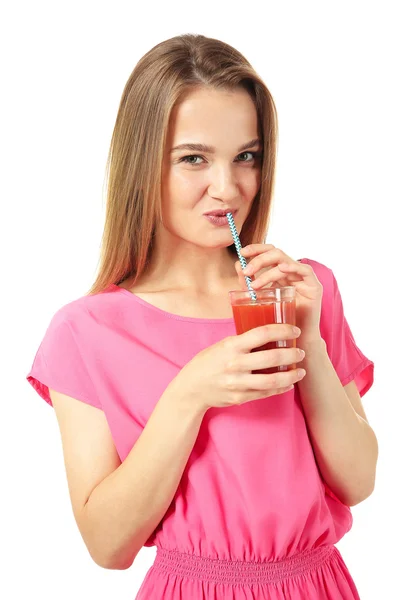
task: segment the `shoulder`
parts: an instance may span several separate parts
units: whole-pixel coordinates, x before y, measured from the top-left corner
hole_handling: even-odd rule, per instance
[[[87,323],[92,323],[97,320],[101,321],[102,319],[114,314],[118,309],[117,301],[115,292],[116,288],[111,286],[104,291],[100,293],[92,295],[85,295],[68,302],[60,307],[53,315],[50,321],[49,328],[54,329],[58,329],[59,327],[68,325],[74,329],[81,329]]]

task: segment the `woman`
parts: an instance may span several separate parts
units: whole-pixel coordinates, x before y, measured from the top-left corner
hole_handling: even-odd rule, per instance
[[[110,148],[107,213],[99,275],[88,294],[62,307],[52,318],[27,379],[56,412],[62,438],[65,463],[74,516],[88,550],[96,563],[108,569],[128,569],[143,546],[157,546],[157,556],[139,591],[137,599],[320,599],[359,598],[356,586],[335,544],[352,528],[351,507],[371,495],[374,485],[378,443],[359,400],[373,384],[374,363],[358,349],[345,317],[336,278],[328,267],[312,259],[296,261],[275,246],[263,244],[270,217],[275,171],[277,124],[274,102],[266,86],[239,52],[223,42],[198,35],[181,35],[158,44],[138,62],[124,89]],[[236,336],[228,291],[246,287],[227,223],[206,213],[232,212],[256,287],[295,285],[298,335],[289,324],[270,325]],[[253,370],[298,362],[307,370],[305,376],[294,370],[266,375],[254,374]],[[297,338],[301,356],[294,347],[251,352],[266,342]]]

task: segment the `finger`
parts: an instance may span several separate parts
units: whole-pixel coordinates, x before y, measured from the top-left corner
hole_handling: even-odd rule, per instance
[[[301,335],[294,331],[292,324],[282,323],[274,324],[265,325],[258,327],[252,329],[236,336],[234,336],[234,342],[240,353],[241,352],[250,352],[253,348],[258,348],[272,341],[276,341],[294,339]]]
[[[315,281],[316,277],[313,268],[310,266],[312,265],[304,264],[297,261],[286,262],[284,261],[278,264],[279,269],[283,272],[292,274],[297,275],[306,281],[306,283],[311,283],[311,281]]]
[[[271,390],[266,397],[268,397],[285,393],[293,389],[294,388],[294,384],[291,385],[283,388],[274,389],[276,390]]]
[[[300,374],[299,368],[297,369],[269,374],[244,374],[239,376],[237,385],[238,389],[253,391],[269,391],[286,387],[296,383],[302,379],[305,375]]]
[[[270,283],[277,282],[282,284],[280,285],[284,285],[286,281],[293,282],[300,281],[304,280],[302,276],[295,273],[282,272],[279,266],[277,266],[266,271],[258,275],[253,281],[252,286],[255,290],[265,286]]]
[[[268,250],[270,250],[276,247],[272,244],[249,244],[241,249],[240,253],[244,256],[252,256],[255,254],[259,254]]]
[[[288,347],[272,348],[265,350],[260,350],[242,355],[237,359],[237,365],[235,370],[245,372],[253,371],[275,367],[296,365],[296,363],[302,361],[304,357],[299,348],[295,347],[293,342],[287,341]]]
[[[260,253],[249,261],[247,265],[244,270],[244,275],[252,275],[257,272],[264,268],[268,268],[269,269],[275,266],[284,262],[288,262],[292,260],[285,254],[280,250],[276,248],[271,249],[271,250]]]
[[[244,400],[241,401],[240,404],[246,403],[246,402],[258,400],[262,398],[266,398],[274,396],[283,394],[290,391],[294,389],[294,384],[286,387],[270,390],[269,391],[263,390],[261,397],[258,390],[248,393],[244,394]]]

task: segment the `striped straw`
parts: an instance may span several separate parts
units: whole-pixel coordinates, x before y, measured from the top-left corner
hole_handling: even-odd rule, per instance
[[[240,252],[242,248],[240,240],[236,228],[232,213],[228,212],[226,216],[227,216],[229,225],[238,256],[242,269],[246,268],[247,263],[245,259]],[[256,294],[251,285],[251,277],[244,275],[247,286],[253,301],[257,300]]]

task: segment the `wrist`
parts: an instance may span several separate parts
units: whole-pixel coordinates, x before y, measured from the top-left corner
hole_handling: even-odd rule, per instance
[[[195,393],[186,390],[174,379],[167,387],[159,400],[168,405],[178,412],[179,417],[184,417],[203,418],[208,409],[208,407],[201,405]]]
[[[302,349],[303,349],[306,354],[306,356],[325,352],[327,351],[326,341],[321,337],[317,338],[310,339],[298,340],[297,346]]]

